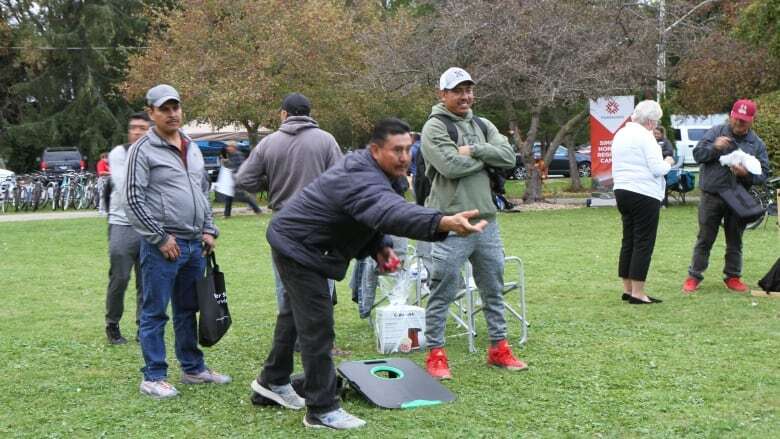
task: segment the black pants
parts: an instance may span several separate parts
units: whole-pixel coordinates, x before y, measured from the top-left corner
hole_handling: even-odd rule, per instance
[[[234,197],[225,196],[225,205],[224,216],[227,217],[231,216],[231,212],[233,200],[247,203],[252,209],[257,214],[260,210],[254,198],[250,195],[244,191],[235,190]]]
[[[293,356],[296,337],[299,341],[305,377],[304,396],[308,410],[313,413],[323,413],[340,408],[337,392],[335,367],[331,354],[335,339],[333,306],[327,278],[272,250],[273,260],[285,290],[285,302],[278,312],[272,349],[267,358],[258,380],[264,386],[269,384],[280,385],[290,383],[290,375],[293,371]]]
[[[624,279],[629,279],[637,281],[645,281],[647,276],[656,238],[661,202],[654,198],[626,190],[619,189],[614,191],[618,209],[621,213],[623,226],[623,236],[621,246],[619,262],[619,276]]]
[[[726,243],[725,263],[723,272],[726,277],[740,277],[742,268],[742,236],[745,229],[745,224],[739,220],[737,216],[731,212],[719,195],[702,191],[698,212],[699,230],[688,275],[699,280],[703,280],[703,272],[707,269],[711,249],[717,237],[719,228],[723,224]]]

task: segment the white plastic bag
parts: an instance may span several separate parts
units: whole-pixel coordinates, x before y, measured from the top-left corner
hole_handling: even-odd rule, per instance
[[[215,191],[223,194],[229,197],[233,197],[235,193],[235,183],[232,170],[226,167],[222,166],[220,169],[217,180],[215,184]]]
[[[749,173],[756,175],[762,175],[761,163],[752,155],[748,154],[741,150],[738,149],[728,154],[721,156],[719,159],[720,164],[724,166],[729,166],[740,165],[744,166]]]

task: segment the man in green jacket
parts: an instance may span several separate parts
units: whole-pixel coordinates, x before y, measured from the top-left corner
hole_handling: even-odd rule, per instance
[[[421,150],[426,163],[425,173],[432,183],[431,191],[424,205],[449,214],[476,209],[480,212],[478,220],[487,220],[488,224],[482,232],[464,238],[451,233],[444,241],[433,243],[432,256],[431,292],[426,309],[426,343],[430,350],[426,363],[427,372],[437,379],[450,379],[451,375],[444,347],[445,325],[449,307],[463,282],[460,272],[467,259],[472,263],[475,281],[481,295],[491,345],[488,349],[488,364],[512,370],[522,370],[528,367],[514,356],[506,340],[506,323],[504,315],[503,287],[504,253],[495,216],[497,209],[493,203],[488,168],[512,168],[515,164],[515,152],[505,136],[501,135],[491,122],[474,116],[471,109],[474,99],[474,81],[464,69],[452,67],[441,75],[438,94],[441,102],[432,107],[430,118],[423,127]],[[457,142],[453,138],[452,125],[457,128]]]

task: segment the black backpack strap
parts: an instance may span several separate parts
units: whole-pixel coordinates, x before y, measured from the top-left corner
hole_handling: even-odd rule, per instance
[[[488,138],[488,129],[487,125],[482,118],[474,115],[472,119],[481,130],[484,136],[485,141],[487,142]]]
[[[457,128],[451,118],[447,117],[446,115],[440,114],[434,114],[429,117],[437,119],[444,123],[447,130],[449,136],[453,142],[458,143],[458,133]]]
[[[453,120],[449,117],[443,114],[434,114],[429,117],[435,118],[439,120],[444,123],[447,130],[449,136],[454,143],[458,144],[458,131]],[[472,120],[479,128],[482,132],[486,142],[488,138],[488,129],[487,125],[482,118],[477,116],[473,116]]]

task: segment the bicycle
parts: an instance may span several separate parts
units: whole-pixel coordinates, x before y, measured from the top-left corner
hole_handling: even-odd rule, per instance
[[[78,173],[70,172],[63,174],[59,194],[59,205],[63,210],[67,210],[71,206],[75,205],[75,190],[74,177],[77,177]]]
[[[749,230],[753,230],[759,227],[762,222],[766,228],[768,215],[778,215],[777,196],[777,191],[780,186],[780,176],[769,178],[764,184],[751,187],[750,192],[754,199],[760,203],[764,211],[764,214],[756,220],[747,224],[746,229]]]

